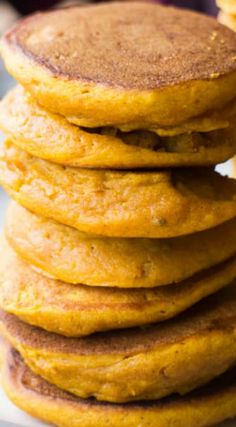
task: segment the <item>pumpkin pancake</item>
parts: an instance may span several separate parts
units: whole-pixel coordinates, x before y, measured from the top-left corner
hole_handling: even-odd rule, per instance
[[[16,203],[12,202],[8,210],[5,227],[5,234],[9,243],[22,258],[42,271],[46,275],[73,284],[83,284],[93,286],[98,286],[132,288],[156,287],[180,282],[203,270],[210,268],[236,255],[236,218],[212,229],[190,235],[169,239],[143,239],[105,238],[87,234],[49,219],[34,214]]]
[[[218,164],[230,158],[236,153],[236,131],[235,116],[230,127],[206,133],[187,133],[175,136],[161,137],[152,132],[145,131],[123,132],[110,128],[97,129],[92,133],[71,124],[61,116],[47,112],[35,103],[30,96],[20,86],[10,92],[0,104],[0,127],[12,140],[16,145],[37,157],[58,163],[76,167],[105,168],[123,169],[145,167],[162,167]]]
[[[185,122],[202,114],[201,121],[205,120],[210,110],[218,111],[235,97],[236,69],[236,36],[211,18],[189,11],[140,2],[128,3],[115,2],[111,4],[76,7],[36,14],[21,21],[4,36],[1,48],[3,58],[9,71],[34,97],[37,101],[47,109],[65,116],[73,122],[86,127],[114,126],[128,130],[139,128],[143,129],[183,126]]]
[[[233,161],[232,159],[233,167],[232,175],[235,179],[236,177],[236,157],[234,157]]]
[[[127,290],[108,288],[92,288],[81,285],[75,286],[48,278],[35,271],[26,263],[20,259],[3,239],[0,250],[0,307],[5,311],[16,315],[28,323],[62,335],[76,337],[90,334],[94,332],[137,326],[164,320],[172,317],[189,307],[201,299],[225,286],[236,278],[236,257],[191,278],[177,285],[173,285],[152,290],[138,289],[131,289]]]
[[[84,338],[66,338],[29,325],[24,323],[15,316],[0,311],[0,323],[2,333],[21,354],[26,362],[34,372],[60,388],[84,398],[94,396],[99,400],[115,402],[122,402],[143,399],[157,399],[171,394],[175,392],[184,394],[197,387],[208,382],[225,371],[236,362],[236,282],[235,284],[204,300],[196,306],[176,318],[154,326],[95,334]]]
[[[219,13],[218,18],[219,22],[220,22],[224,25],[230,28],[234,31],[236,31],[236,15],[231,15],[222,11],[222,12]],[[235,6],[235,14],[236,12],[236,4]]]
[[[236,4],[235,0],[216,0],[218,7],[228,14],[236,15]]]
[[[146,427],[160,427],[169,427],[173,425],[180,427],[206,427],[236,416],[236,368],[232,369],[219,377],[206,386],[189,394],[184,397],[172,396],[159,401],[130,403],[117,405],[99,402],[92,399],[81,399],[61,390],[47,382],[32,372],[24,363],[18,352],[9,347],[4,353],[3,380],[3,386],[9,398],[19,407],[31,415],[44,421],[60,427],[89,427],[93,426],[102,427],[135,427],[139,426]]]
[[[220,175],[210,169],[183,169],[165,171],[143,172],[88,170],[61,166],[33,157],[7,140],[1,147],[0,154],[0,182],[13,198],[25,207],[41,215],[52,218],[60,222],[86,232],[115,237],[142,237],[163,238],[179,236],[210,228],[236,217],[236,181]]]

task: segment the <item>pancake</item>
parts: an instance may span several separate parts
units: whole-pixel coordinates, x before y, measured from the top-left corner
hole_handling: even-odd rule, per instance
[[[236,158],[235,156],[232,162],[233,162],[233,173],[232,175],[235,179],[236,177]]]
[[[218,111],[235,97],[236,69],[236,36],[213,19],[190,11],[137,2],[131,3],[116,2],[109,5],[105,4],[81,7],[75,7],[36,14],[21,21],[5,35],[1,47],[2,56],[9,71],[34,97],[43,106],[50,111],[58,113],[81,126],[88,127],[113,126],[128,130],[140,128],[176,127],[195,117],[206,114],[212,110]]]
[[[169,427],[174,424],[179,427],[206,427],[236,416],[236,370],[232,369],[206,386],[184,397],[173,396],[167,399],[153,402],[142,402],[119,405],[101,403],[91,399],[85,400],[77,398],[55,387],[36,375],[26,366],[18,353],[10,348],[5,354],[5,362],[3,370],[3,386],[10,399],[19,407],[33,416],[61,427],[90,427],[94,424],[98,427],[121,427],[135,427],[139,425],[143,427],[156,427],[158,421],[158,427]]]
[[[7,312],[14,314],[26,322],[53,332],[67,336],[82,336],[101,331],[138,326],[165,320],[176,315],[200,300],[230,283],[236,276],[236,256],[221,264],[177,285],[173,285],[152,290],[138,289],[123,290],[123,289],[89,287],[81,285],[75,286],[48,278],[35,271],[26,263],[19,258],[6,242],[2,239],[0,250],[0,307]]]
[[[9,193],[13,199],[34,212],[86,232],[114,237],[144,237],[161,238],[174,237],[199,231],[216,226],[235,217],[236,213],[236,181],[219,175],[211,169],[157,171],[153,172],[143,172],[88,170],[61,166],[33,157],[17,147],[9,141],[2,145],[0,153],[0,183]]]
[[[221,11],[218,16],[218,18],[219,22],[226,26],[230,28],[234,31],[236,31],[236,15],[231,15],[226,13],[222,11]],[[235,5],[235,14],[236,12],[236,3]]]
[[[181,427],[187,422],[188,427],[195,427],[208,426],[235,416],[235,370],[232,370],[207,386],[184,398],[174,397],[150,404],[141,402],[137,404],[115,405],[100,403],[90,400],[82,400],[60,390],[46,382],[34,374],[26,366],[18,354],[13,350],[9,350],[4,369],[4,385],[7,393],[15,404],[35,417],[62,427],[90,427],[96,420],[96,425],[100,427],[108,425],[112,427],[121,425],[127,427],[136,427],[141,420],[144,427],[155,427],[158,419],[158,427],[170,427],[170,422],[174,421]]]
[[[93,286],[140,288],[154,287],[179,283],[199,272],[214,266],[236,255],[236,218],[212,229],[190,235],[169,239],[144,239],[104,238],[80,232],[73,228],[58,223],[52,220],[36,215],[17,204],[12,202],[7,212],[5,228],[5,234],[9,243],[22,258],[42,271],[46,275],[69,283],[76,284],[80,283]]]
[[[83,398],[93,396],[100,400],[115,402],[156,399],[169,395],[175,392],[184,394],[197,387],[208,382],[225,371],[236,362],[236,284],[233,285],[206,299],[193,308],[176,318],[155,326],[96,334],[85,338],[67,338],[47,332],[24,323],[14,316],[3,312],[0,313],[0,325],[2,333],[21,354],[27,364],[34,372],[60,388],[70,392]]]
[[[236,15],[236,4],[235,0],[216,0],[216,2],[219,8],[223,10],[224,12],[229,14]]]
[[[165,137],[159,136],[152,132],[145,131],[123,132],[110,128],[95,129],[92,133],[71,124],[61,116],[47,112],[35,103],[31,97],[20,86],[10,92],[0,104],[0,127],[12,140],[18,146],[35,156],[61,164],[77,167],[104,168],[126,169],[131,168],[143,168],[217,164],[231,158],[236,152],[236,130],[235,117],[231,119],[232,123],[228,128],[205,133],[187,133],[180,135]],[[229,123],[227,119],[225,125]]]

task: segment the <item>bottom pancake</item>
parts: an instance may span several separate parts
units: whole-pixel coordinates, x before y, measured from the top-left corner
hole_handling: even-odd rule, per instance
[[[236,16],[234,15],[228,14],[222,11],[221,11],[218,16],[218,19],[220,23],[230,28],[234,31],[236,31]]]
[[[74,285],[49,278],[34,270],[16,254],[3,237],[0,241],[0,306],[4,311],[16,315],[26,322],[50,331],[67,336],[77,337],[88,335],[94,332],[138,326],[165,320],[173,317],[207,296],[228,285],[236,276],[236,255],[220,264],[205,271],[201,272],[178,284],[150,289],[130,289],[91,287],[82,285]]]
[[[30,264],[38,268],[47,275],[68,283],[89,285],[95,287],[144,288],[157,287],[179,283],[202,271],[221,263],[236,254],[236,218],[212,229],[190,235],[169,239],[142,239],[108,238],[97,237],[90,235],[35,214],[12,201],[7,213],[5,228],[5,234],[10,244],[18,254],[22,258]]]
[[[205,384],[228,369],[236,363],[236,283],[208,298],[176,318],[150,327],[116,331],[96,334],[83,338],[67,338],[33,327],[22,322],[15,316],[0,311],[0,327],[3,334],[13,347],[19,351],[25,362],[35,373],[64,390],[83,398],[95,397],[99,400],[114,402],[125,402],[137,400],[155,400],[176,393],[185,394],[191,390]]]
[[[8,349],[5,354],[5,359],[3,369],[3,386],[9,398],[19,407],[33,416],[60,427],[138,427],[168,427],[172,426],[179,427],[205,427],[217,424],[236,415],[236,369],[231,370],[213,381],[208,385],[184,397],[173,396],[160,401],[148,402],[141,402],[120,405],[100,403],[92,399],[84,400],[62,391],[36,375],[26,366],[17,352],[12,349]]]

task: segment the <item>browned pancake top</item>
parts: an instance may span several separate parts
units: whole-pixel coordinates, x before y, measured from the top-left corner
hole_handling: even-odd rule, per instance
[[[187,337],[195,335],[197,340],[198,335],[204,332],[215,330],[222,330],[236,326],[236,283],[217,294],[206,299],[191,309],[174,319],[161,324],[144,328],[135,328],[128,330],[122,330],[114,332],[99,333],[80,339],[67,338],[47,332],[38,328],[25,324],[13,315],[0,311],[0,322],[9,335],[21,343],[23,343],[33,348],[40,348],[54,352],[61,352],[67,354],[71,354],[76,353],[81,355],[112,354],[122,354],[129,355],[147,351],[152,349],[159,345],[181,341]]]
[[[144,410],[150,408],[163,408],[166,406],[184,405],[196,398],[196,403],[201,399],[208,399],[223,393],[228,389],[232,387],[236,387],[236,368],[232,368],[227,372],[213,380],[207,385],[184,396],[178,396],[174,395],[157,401],[144,401],[119,404],[119,406],[110,403],[100,402],[92,398],[86,399],[82,399],[60,389],[44,380],[39,376],[35,374],[26,366],[18,352],[11,348],[8,350],[6,366],[8,373],[8,378],[15,389],[18,387],[23,388],[24,390],[38,394],[45,398],[57,399],[74,405],[78,405],[78,407],[85,408],[90,406],[95,407],[107,408],[115,411],[119,408],[118,410],[130,410],[139,408]]]
[[[236,36],[231,31],[217,23],[214,19],[189,11],[145,3],[116,3],[110,4],[104,4],[86,7],[76,7],[44,13],[38,13],[20,22],[5,37],[5,41],[14,47],[18,48],[27,56],[37,63],[45,67],[55,75],[73,79],[104,84],[113,87],[144,89],[152,89],[194,80],[199,80],[217,77],[236,70]]]

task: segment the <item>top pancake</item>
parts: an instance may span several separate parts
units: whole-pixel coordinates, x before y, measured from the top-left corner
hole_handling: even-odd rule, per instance
[[[221,8],[225,13],[232,14],[236,14],[236,4],[235,0],[216,0],[216,2],[219,8]]]
[[[46,107],[67,116],[73,121],[85,126],[100,126],[104,124],[112,124],[125,125],[131,128],[155,125],[174,125],[212,109],[218,109],[235,97],[236,67],[236,36],[212,19],[196,13],[144,3],[116,3],[84,7],[75,7],[43,13],[39,13],[23,20],[5,35],[2,45],[2,53],[9,71]]]

